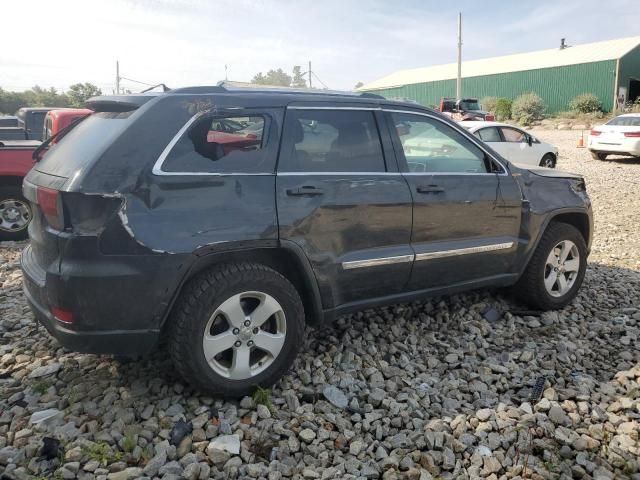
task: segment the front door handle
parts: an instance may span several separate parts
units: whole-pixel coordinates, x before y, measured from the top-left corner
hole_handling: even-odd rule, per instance
[[[320,188],[313,186],[303,186],[298,188],[288,189],[286,191],[287,195],[292,196],[314,196],[323,195],[324,191]]]
[[[432,193],[434,194],[441,193],[445,191],[445,189],[437,185],[421,185],[416,188],[417,192],[420,193],[428,194]]]

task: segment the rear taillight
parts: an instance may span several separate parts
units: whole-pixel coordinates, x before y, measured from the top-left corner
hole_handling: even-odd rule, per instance
[[[74,322],[73,312],[61,308],[55,307],[50,307],[51,312],[55,319],[63,323],[70,324]]]
[[[491,114],[486,114],[485,116],[485,120],[488,121],[493,121],[495,120],[495,116]]]
[[[37,198],[38,204],[49,225],[54,228],[60,230],[64,230],[64,218],[62,205],[59,193],[59,191],[45,187],[37,186]]]
[[[599,131],[594,129],[595,130],[591,130],[590,133],[591,136],[599,136],[602,132]]]
[[[624,135],[626,137],[633,137],[635,138],[640,137],[640,131],[636,131],[638,132],[625,132]]]

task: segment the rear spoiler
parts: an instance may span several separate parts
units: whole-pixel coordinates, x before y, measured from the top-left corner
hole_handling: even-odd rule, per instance
[[[144,94],[110,95],[102,95],[89,98],[85,103],[85,107],[97,112],[125,112],[137,109],[145,103],[159,95],[158,93],[150,93],[152,92]]]

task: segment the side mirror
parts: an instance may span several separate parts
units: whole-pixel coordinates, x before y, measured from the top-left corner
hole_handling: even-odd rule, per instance
[[[531,147],[533,143],[533,140],[531,136],[527,135],[526,140],[527,138],[527,144]]]

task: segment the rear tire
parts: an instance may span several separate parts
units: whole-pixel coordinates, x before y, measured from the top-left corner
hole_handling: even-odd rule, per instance
[[[591,151],[591,155],[593,159],[602,161],[606,160],[607,156],[607,154],[594,151]]]
[[[586,269],[587,250],[585,241],[581,233],[571,225],[563,223],[551,223],[547,228],[540,241],[523,274],[514,288],[515,294],[523,301],[532,307],[543,310],[553,310],[562,308],[571,302],[574,298],[583,281]]]
[[[540,162],[539,166],[544,167],[551,168],[555,168],[556,164],[556,159],[554,155],[549,153],[543,156]]]
[[[28,238],[28,225],[32,217],[32,211],[29,203],[22,194],[21,188],[16,186],[0,187],[0,241],[22,240]]]
[[[177,370],[185,379],[199,390],[214,396],[238,397],[251,394],[257,386],[268,387],[280,379],[292,365],[302,341],[305,323],[304,309],[298,293],[292,284],[279,273],[261,264],[242,263],[223,265],[201,273],[191,280],[184,289],[169,319],[168,338],[169,351]]]

